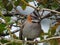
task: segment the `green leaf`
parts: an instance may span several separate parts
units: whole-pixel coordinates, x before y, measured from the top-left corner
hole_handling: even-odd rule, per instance
[[[14,2],[15,6],[18,6],[19,5],[21,1],[19,0],[18,0]]]
[[[0,2],[1,9],[3,6],[4,8],[2,1],[2,0]]]
[[[51,29],[49,29],[48,34],[50,36],[54,35],[56,31],[57,30]]]
[[[43,0],[43,2],[37,5],[40,5],[40,8],[42,5],[42,8],[47,8],[48,7],[50,9],[54,9],[55,10],[59,7],[60,3],[59,5],[56,1],[52,0]]]
[[[40,36],[41,41],[43,39],[45,38],[42,36]]]
[[[7,22],[10,22],[11,17],[5,17]]]
[[[6,5],[6,9],[9,11],[11,11],[13,7],[10,3],[7,7]]]
[[[24,11],[26,9],[26,5],[24,4],[21,6]]]
[[[27,5],[25,4],[21,1],[19,1],[19,5],[21,6],[23,10],[25,10]],[[17,3],[18,3],[18,2],[17,1]]]
[[[6,28],[5,29],[6,24],[2,24],[4,23],[0,24],[0,33],[2,33]]]

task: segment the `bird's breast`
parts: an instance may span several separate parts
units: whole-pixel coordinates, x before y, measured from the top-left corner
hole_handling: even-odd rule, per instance
[[[31,23],[27,22],[24,26],[23,31],[23,37],[26,37],[30,39],[33,39],[39,36],[40,34],[40,25],[37,23]]]

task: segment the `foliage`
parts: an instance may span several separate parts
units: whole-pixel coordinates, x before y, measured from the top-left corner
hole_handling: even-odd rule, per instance
[[[10,22],[11,17],[5,17],[8,23],[9,22]]]
[[[2,2],[4,6],[6,9],[7,10],[11,11],[13,7],[9,1],[7,0],[2,0]]]
[[[48,35],[51,36],[53,36],[55,33],[58,26],[59,26],[57,22],[54,26],[50,27],[49,32],[48,30]]]
[[[2,33],[5,29],[6,31],[5,25],[6,27],[6,24],[2,24],[4,23],[0,24],[0,33]]]
[[[0,42],[4,43],[3,44],[8,42],[10,42],[4,39],[1,39]]]
[[[58,45],[58,43],[57,39],[52,39],[54,40],[50,40],[50,45]]]
[[[23,44],[19,43],[12,42],[11,44],[7,44],[10,45],[21,45]]]
[[[3,9],[3,8],[6,9],[7,13],[6,14],[9,14],[10,12],[14,8],[17,11],[16,8],[19,5],[22,7],[23,10],[25,10],[27,5],[26,4],[28,4],[30,2],[35,0],[0,0],[0,9]],[[57,3],[58,1],[57,0],[37,0],[38,1],[38,6],[39,8],[48,8],[48,9],[54,9],[54,10],[58,8],[60,8],[59,5],[60,3]],[[11,25],[9,24],[11,19],[10,15],[9,17],[7,16],[7,17],[4,16],[4,14],[1,13],[2,12],[2,10],[0,10],[1,12],[0,12],[0,17],[2,17],[6,21],[6,23],[3,23],[0,21],[0,34],[3,34],[3,31],[5,31],[8,28],[9,34],[11,36],[10,27],[9,26]],[[47,34],[48,36],[47,38],[49,38],[55,36],[55,32],[56,32],[57,27],[60,25],[57,23],[52,27],[49,28],[49,30]],[[58,43],[56,39],[53,39],[53,40],[49,40],[50,45],[58,45]],[[20,44],[13,42],[7,45],[22,45],[22,44]],[[9,41],[5,40],[4,39],[0,40],[0,42],[5,43],[9,42]],[[13,34],[13,36],[12,36],[15,39],[17,38],[15,34]],[[43,36],[40,36],[41,39],[44,39],[44,36],[45,34],[43,34]],[[6,28],[7,25],[8,27]],[[25,3],[23,1],[25,1]],[[14,15],[16,14],[14,13]],[[25,4],[25,3],[27,3]],[[3,12],[4,13],[4,12]],[[55,14],[55,13],[54,14]],[[6,20],[5,19],[6,19]],[[19,19],[18,19],[19,20]],[[17,22],[17,21],[16,21]],[[59,22],[60,23],[60,22]],[[18,24],[17,24],[18,25]]]
[[[42,9],[43,6],[45,8],[56,9],[60,6],[59,5],[55,0],[44,0],[39,4],[38,4]],[[41,7],[41,6],[42,6],[42,7]]]

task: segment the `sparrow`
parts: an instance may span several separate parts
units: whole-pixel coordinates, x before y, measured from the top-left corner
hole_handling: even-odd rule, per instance
[[[35,14],[28,15],[26,21],[22,24],[24,25],[22,31],[22,38],[24,39],[26,36],[27,40],[33,40],[38,37],[43,33],[43,30],[41,28],[41,24],[39,18],[38,20],[39,16],[38,16],[34,13]]]

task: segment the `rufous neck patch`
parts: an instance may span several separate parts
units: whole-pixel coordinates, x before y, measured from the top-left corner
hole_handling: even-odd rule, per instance
[[[28,22],[32,22],[32,20],[31,15],[28,15],[27,18]]]

